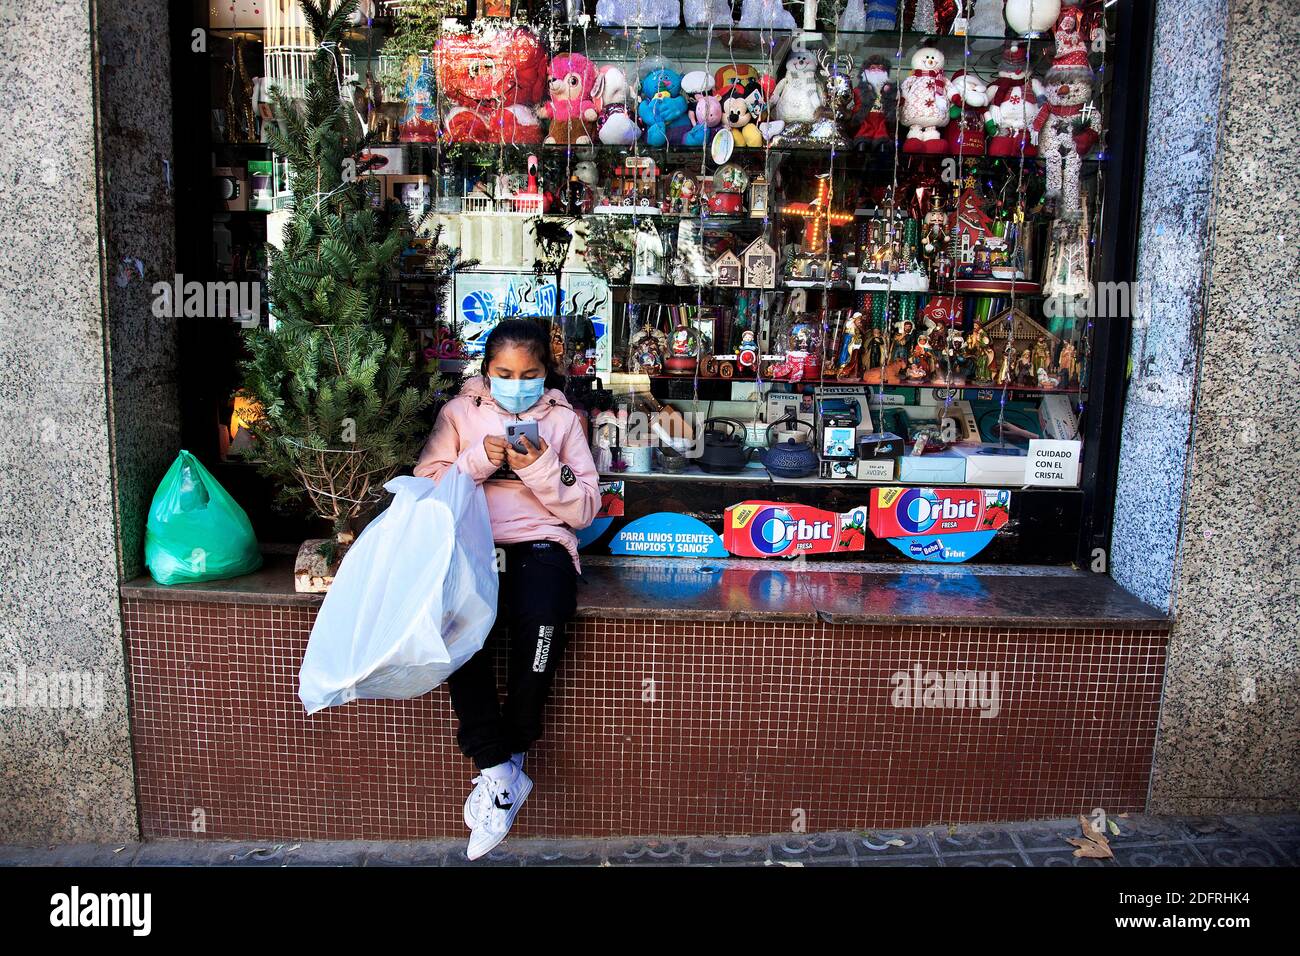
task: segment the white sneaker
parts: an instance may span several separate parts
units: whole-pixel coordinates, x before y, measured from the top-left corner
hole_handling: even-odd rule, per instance
[[[470,781],[476,785],[464,804],[463,817],[465,824],[471,831],[477,826],[477,821],[482,818],[491,803],[486,776],[481,773]],[[520,753],[511,755],[511,761],[518,769],[522,769],[526,754]]]
[[[532,780],[517,766],[511,781],[497,782],[487,777],[487,783],[490,799],[486,812],[479,820],[477,826],[472,829],[466,852],[468,859],[472,861],[484,856],[504,840],[515,818],[532,788]]]

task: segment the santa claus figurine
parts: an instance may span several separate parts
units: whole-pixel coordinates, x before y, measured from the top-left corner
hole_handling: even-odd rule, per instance
[[[989,102],[986,84],[974,73],[960,69],[950,80],[950,101],[957,115],[950,121],[944,132],[947,152],[952,155],[973,156],[984,154],[986,145],[984,113]]]
[[[858,108],[854,117],[860,121],[854,136],[855,144],[868,148],[877,148],[892,141],[894,114],[896,107],[896,86],[889,79],[888,61],[879,54],[870,56],[860,75],[860,84],[855,92]]]
[[[944,70],[946,60],[942,52],[934,47],[922,46],[911,57],[912,72],[901,84],[901,122],[909,128],[903,152],[941,154],[946,151],[946,144],[939,130],[947,125],[949,118],[949,99],[951,88]]]
[[[1030,74],[1026,48],[1022,42],[1008,41],[1004,47],[998,75],[988,86],[990,104],[985,116],[989,133],[988,154],[995,157],[1035,156],[1037,151],[1031,129],[1039,109],[1038,103],[1043,91],[1042,83]]]

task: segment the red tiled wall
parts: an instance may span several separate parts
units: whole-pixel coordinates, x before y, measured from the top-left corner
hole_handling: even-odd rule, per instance
[[[1057,816],[1103,807],[1110,813],[1141,810],[1145,803],[1164,662],[1165,634],[1160,630],[849,626],[845,625],[586,620],[579,622],[556,683],[545,736],[528,758],[536,788],[513,833],[540,836],[742,833],[834,830]],[[297,697],[297,675],[315,611],[308,607],[188,603],[125,600],[131,670],[133,722],[144,836],[238,839],[414,839],[464,834],[461,812],[473,770],[454,743],[455,720],[443,687],[415,701],[357,701],[307,718]],[[929,669],[998,671],[1002,712],[987,720],[972,710],[892,707],[890,675],[917,662]]]

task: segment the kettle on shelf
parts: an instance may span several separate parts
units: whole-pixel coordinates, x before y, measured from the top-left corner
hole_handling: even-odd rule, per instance
[[[774,476],[784,478],[803,478],[817,473],[819,466],[819,457],[811,443],[791,434],[785,441],[772,442],[772,430],[784,424],[808,429],[810,438],[812,429],[808,423],[800,420],[795,415],[789,415],[767,426],[769,449],[762,452],[760,458],[767,470]]]
[[[727,474],[741,472],[750,461],[753,451],[745,445],[745,424],[732,419],[718,417],[705,420],[702,436],[702,451],[698,460],[699,468],[708,473]],[[725,430],[716,425],[726,425]]]

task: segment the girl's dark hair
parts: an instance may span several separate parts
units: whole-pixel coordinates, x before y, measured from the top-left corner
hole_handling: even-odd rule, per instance
[[[491,361],[501,347],[508,345],[528,349],[546,370],[545,383],[547,388],[564,389],[565,382],[556,365],[552,351],[549,327],[542,322],[525,319],[509,319],[500,321],[492,330],[485,341],[481,370],[481,374],[487,378]]]

